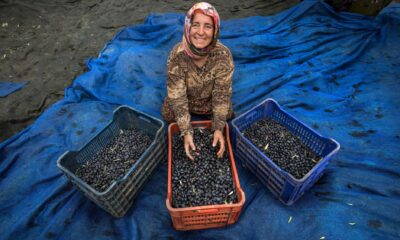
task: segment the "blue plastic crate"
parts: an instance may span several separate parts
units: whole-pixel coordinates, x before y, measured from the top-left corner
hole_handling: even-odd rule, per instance
[[[167,159],[166,128],[164,122],[151,116],[127,106],[120,106],[114,111],[113,120],[108,123],[105,128],[78,151],[66,151],[57,161],[57,165],[78,189],[79,189],[92,201],[115,217],[123,217],[132,205],[134,199],[159,164]],[[127,173],[121,178],[115,180],[104,192],[99,192],[81,179],[75,175],[76,170],[83,164],[91,159],[95,154],[101,150],[118,135],[120,134],[120,130],[123,130],[133,128],[139,129],[151,137],[152,143],[135,163],[131,167]]]
[[[234,151],[237,158],[241,160],[242,164],[250,170],[278,199],[287,205],[291,205],[301,197],[305,191],[311,187],[322,175],[330,159],[336,154],[340,147],[339,143],[333,139],[324,137],[298,120],[281,108],[275,100],[271,99],[266,100],[236,118],[232,122],[232,142]],[[303,178],[299,179],[294,178],[291,174],[285,171],[278,166],[243,135],[244,131],[257,121],[266,118],[270,118],[283,125],[322,158]]]

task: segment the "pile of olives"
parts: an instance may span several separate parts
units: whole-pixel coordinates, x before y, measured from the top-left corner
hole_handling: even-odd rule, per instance
[[[133,165],[150,145],[152,143],[152,139],[142,131],[132,128],[124,130],[120,130],[120,134],[116,136],[113,140],[100,151],[94,155],[91,159],[82,165],[76,170],[75,175],[98,191],[101,192],[105,191],[114,181],[125,176],[125,175]]]
[[[218,158],[217,153],[219,149],[219,145],[212,147],[213,134],[211,129],[203,128],[195,128],[193,138],[197,150],[191,154],[196,159],[192,160],[186,156],[183,144],[183,138],[177,134],[173,135],[172,148],[172,207],[178,208],[236,203],[238,202],[237,195],[231,171],[229,158],[226,150],[223,157]]]
[[[248,139],[263,152],[270,159],[283,170],[289,173],[297,179],[300,179],[306,175],[321,159],[313,150],[308,147],[296,136],[290,132],[287,128],[270,118],[265,118],[254,123],[247,129],[243,132],[244,136]]]

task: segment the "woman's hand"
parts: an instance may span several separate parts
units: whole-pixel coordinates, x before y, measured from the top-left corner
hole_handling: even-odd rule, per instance
[[[193,142],[193,136],[189,134],[184,136],[184,147],[186,154],[189,159],[194,160],[194,157],[190,154],[190,150],[191,150],[195,151],[196,149],[196,148]]]
[[[214,131],[213,141],[212,146],[215,147],[219,141],[220,147],[220,148],[218,152],[217,153],[217,157],[220,158],[223,156],[225,149],[225,145],[224,136],[222,132],[223,131],[218,130]]]

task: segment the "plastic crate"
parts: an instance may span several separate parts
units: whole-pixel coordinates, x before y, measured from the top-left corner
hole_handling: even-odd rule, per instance
[[[114,111],[113,120],[109,122],[103,130],[78,151],[66,151],[57,161],[57,165],[78,189],[79,189],[90,199],[100,207],[115,217],[120,217],[124,216],[131,206],[136,196],[155,169],[165,158],[166,161],[165,127],[164,122],[149,115],[126,106],[120,106]],[[75,175],[76,170],[83,164],[88,161],[98,152],[102,149],[115,137],[119,135],[121,130],[132,128],[139,129],[149,135],[153,140],[151,144],[142,155],[122,178],[115,180],[104,192],[99,192],[81,179]]]
[[[239,116],[232,121],[232,138],[236,157],[241,160],[242,164],[247,168],[282,202],[287,205],[291,205],[301,197],[305,191],[311,187],[322,175],[329,161],[336,153],[340,147],[339,143],[333,139],[324,137],[304,124],[282,109],[276,101],[272,99],[266,99],[265,101]],[[248,139],[242,133],[255,122],[266,118],[271,118],[284,126],[296,136],[300,138],[302,142],[323,158],[302,178],[297,180],[290,174],[279,167],[260,150]]]
[[[178,230],[186,230],[203,229],[219,227],[223,227],[234,223],[238,220],[240,213],[245,201],[245,196],[243,190],[241,189],[230,142],[229,129],[227,125],[225,126],[226,140],[226,146],[231,164],[230,169],[231,167],[232,176],[238,197],[238,203],[232,204],[210,205],[193,207],[177,208],[172,207],[172,163],[173,159],[172,152],[172,135],[179,133],[179,126],[175,123],[169,124],[168,133],[168,189],[166,202],[166,206],[169,212],[175,229]],[[199,127],[211,128],[211,121],[207,120],[208,121],[195,121],[191,123],[194,128]]]

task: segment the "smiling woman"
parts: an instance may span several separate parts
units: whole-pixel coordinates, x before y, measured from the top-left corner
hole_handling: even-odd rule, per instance
[[[167,64],[167,94],[162,109],[163,118],[168,122],[177,122],[182,136],[184,137],[184,146],[186,154],[190,159],[194,159],[190,153],[190,149],[195,151],[196,147],[193,142],[193,130],[191,124],[191,114],[201,115],[212,119],[213,140],[212,145],[215,146],[219,143],[218,157],[222,157],[225,151],[225,145],[223,133],[223,129],[227,119],[232,118],[233,114],[231,101],[232,89],[232,77],[234,69],[233,59],[230,50],[218,41],[220,22],[218,13],[213,6],[204,2],[195,4],[186,15],[184,29],[184,34],[181,42],[176,45],[171,52]]]

